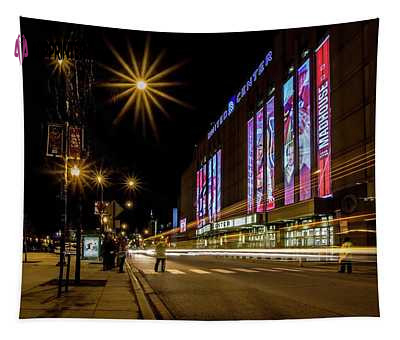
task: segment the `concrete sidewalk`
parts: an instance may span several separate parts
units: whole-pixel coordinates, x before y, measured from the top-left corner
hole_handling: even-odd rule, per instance
[[[28,263],[23,264],[20,316],[21,319],[32,318],[94,318],[127,319],[142,319],[136,300],[129,277],[127,273],[119,273],[115,270],[111,271],[102,271],[102,264],[88,261],[81,261],[81,275],[82,285],[78,286],[71,285],[67,293],[63,292],[61,297],[57,299],[57,285],[51,284],[51,280],[58,278],[59,269],[56,265],[58,261],[58,255],[46,253],[28,253]],[[72,257],[70,279],[74,278],[75,257]]]

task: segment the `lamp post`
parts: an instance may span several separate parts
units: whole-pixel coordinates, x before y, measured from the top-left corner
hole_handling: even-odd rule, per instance
[[[61,292],[63,276],[64,266],[65,244],[65,233],[67,229],[67,222],[68,224],[67,215],[67,204],[68,182],[68,150],[67,146],[65,149],[64,162],[64,225],[61,231],[60,244],[60,253],[59,264],[60,268],[59,272],[58,295],[59,298],[61,296]],[[66,137],[65,140],[68,141],[68,133],[69,129],[68,128],[69,124],[70,123],[66,122],[65,133]]]
[[[103,196],[104,188],[103,190],[104,184],[105,179],[103,175],[99,174],[97,175],[96,176],[96,182],[98,186],[99,188],[100,186],[101,192],[101,202],[103,205]]]
[[[105,210],[104,203],[104,188],[107,184],[108,183],[107,179],[106,174],[103,170],[98,170],[100,171],[95,171],[94,175],[92,178],[96,187],[97,187],[97,194],[99,189],[100,189],[100,205],[99,209],[100,221],[100,233],[104,232],[103,226],[104,208]]]
[[[75,284],[79,284],[80,282],[80,269],[81,247],[81,216],[82,210],[81,197],[79,194],[79,223],[77,223],[76,236],[76,254],[75,275]],[[78,179],[80,175],[80,169],[76,164],[71,168],[71,172],[72,178],[78,180]]]

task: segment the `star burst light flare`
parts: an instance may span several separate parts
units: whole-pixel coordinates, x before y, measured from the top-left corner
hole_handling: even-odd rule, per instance
[[[135,126],[140,118],[144,122],[148,120],[154,133],[157,137],[157,131],[154,116],[154,108],[156,108],[168,117],[170,117],[160,101],[166,100],[191,109],[191,106],[184,102],[167,93],[164,89],[175,86],[182,85],[182,82],[169,81],[164,78],[172,73],[185,63],[180,63],[173,65],[160,71],[158,69],[164,53],[162,51],[151,63],[149,53],[149,39],[147,39],[145,45],[143,57],[140,63],[136,58],[131,45],[128,40],[129,61],[125,61],[113,46],[107,41],[108,46],[122,68],[119,70],[103,64],[101,66],[115,76],[116,80],[107,82],[103,82],[98,85],[119,91],[116,95],[112,97],[112,101],[119,101],[126,100],[124,105],[115,118],[114,124],[117,124],[120,120],[129,110],[133,108]]]

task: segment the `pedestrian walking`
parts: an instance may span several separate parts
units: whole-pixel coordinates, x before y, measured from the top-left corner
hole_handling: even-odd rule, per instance
[[[127,247],[127,243],[126,239],[121,237],[119,241],[118,260],[119,269],[119,273],[124,273],[124,265],[126,257]]]
[[[341,273],[345,273],[347,268],[347,273],[352,273],[352,256],[351,249],[353,245],[349,237],[344,238],[344,242],[341,247],[342,251],[339,258],[339,268],[338,272]]]
[[[161,271],[164,272],[165,272],[166,262],[166,255],[167,239],[164,239],[162,236],[161,238],[156,245],[155,249],[156,253],[156,261],[154,269],[156,273],[157,272],[158,272],[159,265],[161,262]]]

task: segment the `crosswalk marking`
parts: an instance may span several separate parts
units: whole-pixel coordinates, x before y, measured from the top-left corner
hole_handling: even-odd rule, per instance
[[[210,269],[210,270],[220,273],[227,273],[225,274],[235,273],[234,271],[226,270],[227,269],[223,269],[213,268],[215,269]]]
[[[302,271],[299,269],[285,268],[275,267],[277,268],[272,268],[274,269],[286,271],[290,271],[297,272]]]
[[[240,272],[248,273],[271,272],[275,272],[277,273],[285,271],[288,272],[332,272],[334,271],[329,269],[311,268],[305,268],[303,267],[298,269],[294,268],[275,267],[271,268],[260,267],[248,268],[243,268],[235,267],[233,268],[224,269],[220,268],[206,268],[202,269],[194,268],[189,268],[184,271],[176,269],[168,269],[167,272],[171,274],[177,275],[181,275],[193,273],[198,274],[212,274],[212,272],[220,273],[225,274],[232,274]],[[142,272],[147,275],[156,275],[163,274],[160,272],[156,272],[152,269],[142,269]]]
[[[332,272],[334,271],[329,269],[325,269],[309,268],[303,268],[301,269],[305,271],[320,272]]]
[[[185,274],[185,273],[179,270],[175,269],[169,269],[166,271],[172,274],[176,274],[180,275],[181,274]]]
[[[259,272],[257,270],[242,268],[232,268],[233,270],[243,272],[251,273],[255,273]]]
[[[275,272],[280,272],[280,270],[268,268],[260,268],[258,267],[253,269],[260,271]]]
[[[211,274],[210,272],[199,269],[189,269],[190,271],[198,274]]]

